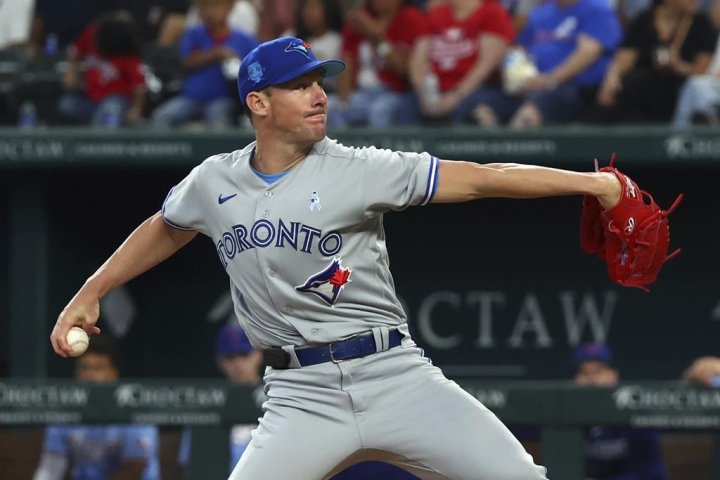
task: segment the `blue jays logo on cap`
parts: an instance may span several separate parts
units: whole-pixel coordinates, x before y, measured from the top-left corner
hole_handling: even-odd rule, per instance
[[[308,293],[315,295],[331,306],[335,304],[338,296],[341,291],[350,280],[349,278],[352,272],[351,268],[342,268],[341,260],[339,257],[335,257],[329,266],[323,270],[309,277],[304,284],[294,288],[299,292]]]
[[[251,92],[261,90],[269,86],[282,84],[320,68],[326,77],[336,76],[344,70],[345,64],[338,60],[318,60],[308,43],[296,37],[282,37],[277,39],[260,44],[243,59],[238,74],[238,90],[241,101],[245,103],[247,95]]]
[[[310,57],[308,52],[312,49],[307,42],[302,41],[304,42],[298,43],[293,42],[285,48],[285,52],[290,52],[294,51],[304,54],[307,58],[311,58]]]

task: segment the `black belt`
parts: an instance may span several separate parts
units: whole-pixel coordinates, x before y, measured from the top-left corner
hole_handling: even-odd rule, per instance
[[[303,367],[332,361],[336,363],[349,359],[363,357],[377,352],[374,334],[364,334],[342,341],[308,348],[296,349],[295,353],[301,366]],[[290,355],[281,348],[270,348],[263,351],[264,363],[268,366],[279,369],[285,369],[290,368]],[[388,349],[399,346],[404,335],[396,329],[389,331]]]

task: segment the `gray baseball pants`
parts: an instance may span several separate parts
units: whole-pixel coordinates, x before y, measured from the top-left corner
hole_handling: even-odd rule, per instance
[[[263,407],[265,411],[248,447],[230,476],[230,480],[319,480],[328,478],[353,463],[365,460],[379,460],[394,464],[425,480],[546,480],[545,468],[534,464],[532,458],[499,419],[481,403],[443,375],[407,337],[401,346],[361,358],[288,370],[268,369],[265,378],[268,400]]]

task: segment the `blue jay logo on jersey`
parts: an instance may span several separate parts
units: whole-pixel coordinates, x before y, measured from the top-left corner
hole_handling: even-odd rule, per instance
[[[341,258],[335,257],[328,267],[321,271],[309,277],[303,285],[295,287],[296,291],[315,295],[332,307],[336,302],[337,298],[345,285],[351,281],[349,278],[352,272],[351,268],[343,268],[341,262]]]
[[[306,41],[301,43],[293,42],[285,48],[284,52],[290,52],[294,51],[298,52],[302,54],[309,59],[311,59],[307,52],[311,49],[309,43],[308,45]]]

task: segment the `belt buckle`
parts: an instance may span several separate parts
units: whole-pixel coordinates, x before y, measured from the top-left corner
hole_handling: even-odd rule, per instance
[[[334,342],[329,344],[328,345],[329,352],[330,354],[330,358],[333,363],[338,364],[346,360],[347,359],[336,359],[334,356],[335,352],[333,349],[333,345],[338,342]]]

